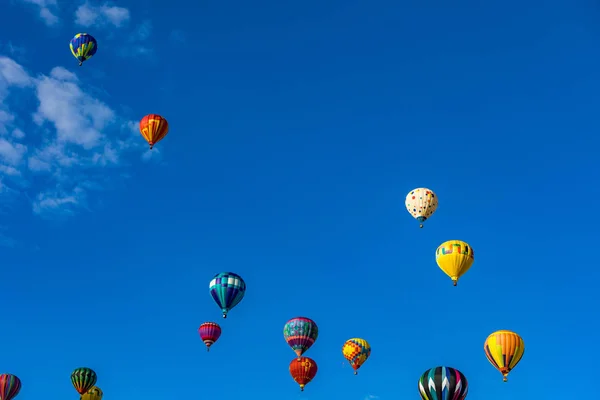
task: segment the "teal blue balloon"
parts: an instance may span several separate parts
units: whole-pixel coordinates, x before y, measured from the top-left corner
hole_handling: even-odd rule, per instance
[[[243,279],[237,274],[230,272],[224,272],[216,275],[211,281],[209,286],[211,295],[214,300],[221,309],[223,314],[223,318],[226,318],[229,311],[242,301],[244,297],[246,289],[246,285]]]

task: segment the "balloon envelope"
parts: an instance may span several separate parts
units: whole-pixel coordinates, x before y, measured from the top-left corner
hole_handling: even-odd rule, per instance
[[[2,374],[0,377],[0,400],[10,400],[17,396],[21,389],[21,383],[20,379],[16,376],[11,374]]]
[[[213,322],[206,322],[201,324],[198,330],[200,336],[202,340],[205,344],[207,348],[207,352],[210,348],[219,338],[222,332],[221,328],[217,323]]]
[[[94,55],[95,55],[98,47],[96,39],[93,36],[86,33],[78,33],[71,39],[70,44],[70,49],[74,57],[79,61],[79,65],[81,66],[83,62],[89,59]]]
[[[102,390],[98,387],[94,386],[91,388],[84,394],[80,397],[80,400],[102,400],[103,394]]]
[[[431,217],[438,207],[438,197],[432,190],[425,188],[417,188],[408,193],[405,200],[405,205],[409,213],[420,222],[420,227],[422,228],[425,221]]]
[[[464,400],[468,392],[468,383],[466,378],[459,370],[449,367],[439,366],[425,371],[419,379],[418,386],[422,400]]]
[[[316,375],[318,369],[317,365],[315,361],[307,357],[300,357],[291,361],[289,367],[290,373],[293,379],[299,384],[301,391],[303,391],[306,384],[312,381]]]
[[[371,353],[371,347],[367,341],[363,339],[359,338],[353,338],[346,341],[343,346],[342,349],[343,356],[348,360],[354,371],[355,376],[358,370],[367,360]]]
[[[474,261],[474,250],[468,243],[458,240],[452,240],[442,243],[436,250],[436,262],[441,270],[452,279],[454,286],[456,286],[459,279],[462,276],[470,269]]]
[[[154,145],[160,141],[168,134],[169,130],[169,124],[165,118],[157,114],[150,114],[143,117],[139,125],[139,129],[141,134],[148,143],[151,150]]]
[[[73,385],[78,393],[82,395],[92,388],[95,384],[97,380],[97,376],[95,372],[91,369],[86,367],[81,367],[74,370],[71,375],[71,380]]]
[[[297,318],[290,319],[284,326],[283,332],[284,338],[288,344],[299,357],[307,351],[315,342],[318,336],[318,328],[316,323],[311,319],[304,317],[295,317]]]
[[[224,272],[216,275],[210,282],[209,287],[211,296],[221,309],[223,314],[223,318],[226,318],[229,311],[242,301],[244,297],[246,289],[246,285],[243,279],[237,274],[230,272]]]
[[[517,365],[524,355],[525,347],[523,339],[517,333],[506,330],[500,330],[489,335],[484,344],[484,349],[486,356],[489,361],[503,376],[503,381],[507,382],[507,377],[511,370]]]

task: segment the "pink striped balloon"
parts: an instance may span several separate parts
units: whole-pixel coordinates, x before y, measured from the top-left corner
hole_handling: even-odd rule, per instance
[[[213,322],[206,322],[201,324],[198,330],[200,336],[203,341],[207,347],[207,351],[209,351],[211,346],[218,340],[221,334],[221,327],[217,323]]]

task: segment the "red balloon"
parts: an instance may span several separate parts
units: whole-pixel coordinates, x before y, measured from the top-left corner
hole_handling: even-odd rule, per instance
[[[217,323],[211,322],[206,322],[201,324],[198,330],[200,336],[203,341],[207,347],[207,351],[209,351],[211,346],[218,340],[221,334],[221,327]]]
[[[299,384],[301,391],[305,391],[304,390],[305,385],[312,381],[312,379],[316,376],[318,368],[316,362],[310,358],[306,357],[299,357],[292,360],[289,367],[290,373],[293,379]]]

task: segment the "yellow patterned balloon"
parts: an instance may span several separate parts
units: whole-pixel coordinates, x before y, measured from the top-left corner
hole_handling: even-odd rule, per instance
[[[354,374],[357,375],[357,371],[362,365],[367,360],[371,353],[371,348],[369,344],[366,340],[359,338],[353,338],[346,341],[343,346],[342,349],[343,356],[347,359],[354,370]]]
[[[491,334],[486,340],[484,344],[484,349],[486,356],[490,362],[496,369],[502,373],[504,382],[506,382],[509,373],[519,362],[523,356],[525,348],[523,339],[519,335],[514,332],[506,330],[501,330]]]
[[[457,286],[458,279],[470,269],[474,261],[474,252],[472,247],[468,243],[457,240],[451,240],[443,243],[436,249],[436,261],[440,269],[452,279],[454,286]]]
[[[420,228],[423,228],[423,222],[432,216],[436,210],[438,205],[438,199],[436,194],[432,190],[425,188],[418,188],[413,190],[406,196],[405,205],[409,213],[420,222]]]
[[[88,390],[85,394],[81,395],[80,400],[102,400],[103,394],[102,390],[98,387],[97,386],[93,386],[92,388]]]

